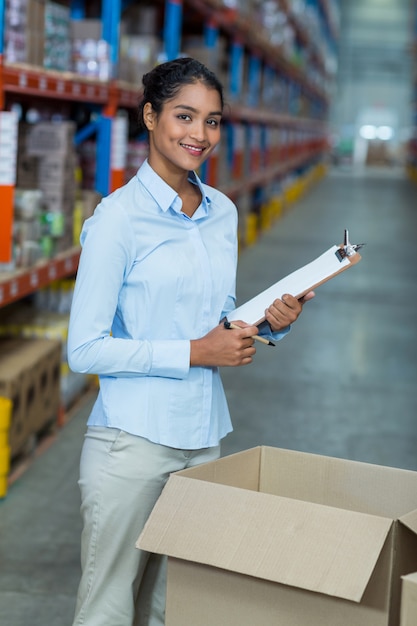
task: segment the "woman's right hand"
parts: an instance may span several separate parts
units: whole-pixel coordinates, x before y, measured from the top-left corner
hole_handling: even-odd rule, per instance
[[[220,324],[214,328],[202,338],[191,341],[190,366],[212,367],[239,366],[250,364],[256,351],[253,336],[259,332],[257,326],[247,325],[243,321],[238,321],[233,323],[240,327],[239,329],[229,329],[225,328],[224,324]]]

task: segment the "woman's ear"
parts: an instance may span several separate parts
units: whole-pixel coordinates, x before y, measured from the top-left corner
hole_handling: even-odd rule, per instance
[[[143,110],[143,120],[146,127],[148,131],[149,131],[153,130],[154,126],[155,118],[155,113],[150,102],[146,102],[144,105]]]

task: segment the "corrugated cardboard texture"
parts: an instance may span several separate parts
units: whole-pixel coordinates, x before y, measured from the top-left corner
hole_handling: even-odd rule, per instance
[[[273,498],[265,494],[197,481],[173,475],[156,506],[141,540],[143,549],[191,561],[202,563],[259,578],[356,601],[361,599],[391,527],[391,520],[280,497]]]
[[[288,587],[215,568],[170,558],[168,564],[168,582],[166,626],[387,626],[387,615],[388,593],[381,594],[381,581],[372,580],[361,603],[353,605],[348,601]]]
[[[0,343],[0,394],[11,399],[13,404],[12,413],[12,420],[9,433],[9,442],[12,457],[19,453],[28,442],[31,436],[37,434],[46,426],[57,418],[60,401],[60,378],[61,344],[58,340],[37,338],[33,339],[13,339],[1,338]]]
[[[404,577],[403,576],[402,585],[401,616],[401,626],[416,626],[417,622],[417,572]]]
[[[401,576],[417,570],[417,536],[414,531],[417,505],[417,473],[267,447],[258,447],[171,476],[136,545],[143,549],[168,555],[171,572],[176,571],[168,579],[168,626],[258,625],[308,626],[399,626]],[[224,595],[223,610],[216,608]],[[193,611],[201,611],[200,619],[193,617]]]
[[[266,493],[276,494],[309,501],[396,519],[417,508],[417,472],[298,452],[267,447],[262,447],[262,461],[260,490]]]
[[[417,534],[417,510],[414,510],[407,514],[402,516],[401,518],[401,522],[414,533]]]
[[[260,491],[260,471],[262,451],[262,447],[257,447],[252,449],[231,455],[220,459],[214,463],[208,463],[201,466],[197,466],[177,473],[178,476],[184,474],[188,477],[219,484],[228,485],[256,491]]]

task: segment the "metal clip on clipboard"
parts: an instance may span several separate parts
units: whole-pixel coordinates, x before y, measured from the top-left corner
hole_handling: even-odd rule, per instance
[[[344,231],[344,242],[336,252],[337,258],[341,261],[345,258],[354,256],[359,249],[366,245],[365,243],[357,244],[351,244],[349,241],[349,234],[347,228]]]

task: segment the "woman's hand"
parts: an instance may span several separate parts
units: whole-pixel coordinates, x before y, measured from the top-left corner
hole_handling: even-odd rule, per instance
[[[266,319],[274,332],[277,332],[287,327],[297,320],[303,308],[304,303],[315,297],[315,293],[311,291],[301,298],[298,299],[288,294],[283,295],[281,299],[277,299],[266,309],[265,313]]]
[[[239,366],[246,365],[252,362],[252,358],[256,352],[253,336],[259,332],[256,326],[248,325],[241,321],[233,322],[241,328],[237,329],[228,329],[222,324],[218,325],[202,338],[195,340],[191,340],[190,366],[196,366],[210,367]]]

